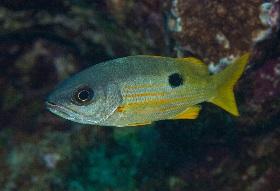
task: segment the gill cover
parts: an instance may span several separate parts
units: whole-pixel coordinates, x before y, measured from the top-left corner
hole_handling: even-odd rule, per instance
[[[104,122],[104,121],[114,113],[122,102],[122,96],[119,88],[117,84],[111,83],[110,83],[106,86],[105,93],[105,98],[103,103],[100,108],[99,106],[99,110],[98,114],[100,119],[99,122],[100,123]]]
[[[111,116],[118,107],[121,104],[122,100],[121,94],[117,85],[116,84],[108,83],[107,85],[103,86],[99,86],[96,90],[96,96],[93,101],[89,105],[83,106],[79,106],[77,105],[73,108],[72,109],[77,111],[81,116],[77,122],[83,123],[86,124],[96,124],[98,125],[105,124],[107,119]]]

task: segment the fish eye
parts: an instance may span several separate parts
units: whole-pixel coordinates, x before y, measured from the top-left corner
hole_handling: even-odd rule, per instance
[[[74,92],[74,93],[72,97],[72,100],[75,104],[80,105],[85,105],[89,104],[91,100],[92,100],[94,96],[94,92],[93,91],[90,87],[86,86],[82,86],[84,87],[80,87],[75,91]]]

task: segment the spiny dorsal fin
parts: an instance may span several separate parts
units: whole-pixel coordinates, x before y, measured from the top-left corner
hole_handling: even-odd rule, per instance
[[[194,57],[187,57],[185,58],[177,58],[178,61],[189,62],[189,63],[201,65],[206,66],[203,62],[203,61],[200,60]]]
[[[196,119],[198,116],[201,109],[202,108],[198,105],[193,106],[189,107],[188,108],[171,119]]]
[[[207,65],[200,60],[194,57],[188,57],[184,58],[177,58],[176,60],[184,64],[181,65],[184,65],[189,66],[185,68],[187,69],[192,68],[191,70],[198,73],[199,74],[204,75],[208,75],[209,73]]]

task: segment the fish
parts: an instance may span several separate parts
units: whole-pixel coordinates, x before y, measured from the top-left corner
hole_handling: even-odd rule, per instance
[[[92,66],[76,74],[60,83],[51,94],[47,97],[46,104],[47,108],[53,113],[63,118],[83,124],[89,124],[103,126],[114,126],[118,127],[147,125],[159,120],[173,120],[196,119],[200,113],[201,107],[199,104],[203,102],[209,102],[214,104],[223,109],[234,116],[239,116],[239,112],[237,106],[233,90],[236,83],[241,76],[250,58],[250,53],[245,53],[219,73],[211,75],[206,64],[194,57],[177,58],[143,55],[129,56],[106,61]]]

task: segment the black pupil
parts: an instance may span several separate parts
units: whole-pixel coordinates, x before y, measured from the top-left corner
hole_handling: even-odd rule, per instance
[[[82,90],[78,93],[78,97],[81,101],[85,101],[89,99],[90,97],[90,92],[87,90]]]
[[[173,73],[175,74],[171,74],[169,77],[169,83],[172,88],[179,87],[177,86],[183,85],[183,80],[182,76],[178,73]]]
[[[72,100],[73,100],[75,104],[80,105],[85,105],[89,104],[92,99],[94,95],[94,91],[89,87],[88,86],[84,86],[79,88],[74,92]]]

